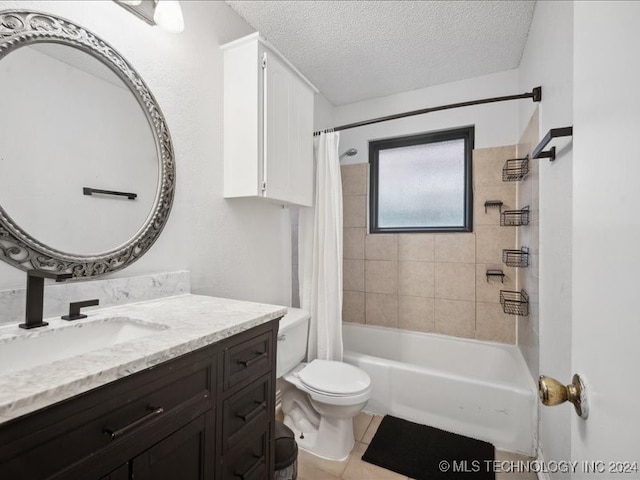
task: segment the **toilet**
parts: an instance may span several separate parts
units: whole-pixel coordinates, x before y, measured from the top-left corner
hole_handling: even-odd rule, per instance
[[[352,365],[340,362],[317,359],[305,364],[310,317],[307,311],[290,307],[287,313],[280,322],[278,338],[277,365],[277,377],[283,380],[281,390],[281,398],[284,423],[293,430],[299,447],[317,456],[332,460],[343,460],[347,458],[354,445],[353,418],[363,409],[371,395],[371,380],[367,373]]]

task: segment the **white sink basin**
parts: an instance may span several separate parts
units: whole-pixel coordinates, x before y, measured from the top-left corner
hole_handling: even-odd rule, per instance
[[[164,325],[134,320],[126,317],[115,317],[90,321],[77,321],[77,323],[56,327],[44,327],[38,331],[24,335],[0,338],[0,375],[8,374],[76,356],[153,334],[168,328]]]

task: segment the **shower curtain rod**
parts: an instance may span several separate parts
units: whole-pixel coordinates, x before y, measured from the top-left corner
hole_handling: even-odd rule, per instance
[[[314,132],[314,136],[320,135],[324,131],[339,131],[364,126],[388,121],[423,114],[450,109],[470,106],[491,103],[522,99],[531,98],[533,102],[541,102],[542,88],[539,86],[534,88],[531,92],[521,94],[489,98],[451,104],[417,110],[381,117],[360,122],[353,123],[340,126],[329,129]]]

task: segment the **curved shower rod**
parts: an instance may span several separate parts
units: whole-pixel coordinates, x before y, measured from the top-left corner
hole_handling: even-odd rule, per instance
[[[402,118],[450,109],[477,105],[491,103],[514,100],[531,98],[535,102],[540,102],[542,95],[542,86],[534,87],[531,92],[521,94],[475,100],[433,107],[427,108],[396,114],[386,116],[359,122],[339,126],[327,130],[339,131],[364,126]],[[314,136],[319,135],[323,131],[315,131]]]

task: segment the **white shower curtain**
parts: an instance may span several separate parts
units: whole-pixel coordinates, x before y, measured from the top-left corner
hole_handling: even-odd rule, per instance
[[[308,359],[342,360],[343,349],[342,336],[342,291],[343,223],[342,188],[338,149],[339,141],[339,133],[335,132],[321,133],[314,141],[314,155],[316,168],[315,199],[313,208],[301,208],[299,220],[299,270],[301,307],[309,311],[311,316],[308,350]]]

